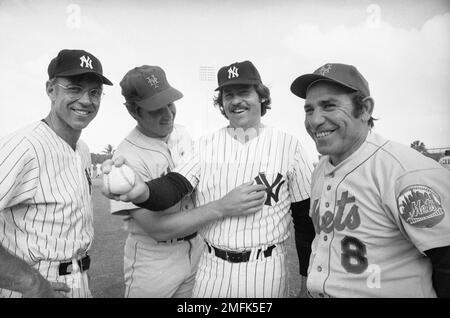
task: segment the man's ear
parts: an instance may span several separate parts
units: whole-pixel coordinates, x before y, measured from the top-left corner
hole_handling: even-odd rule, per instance
[[[363,99],[363,102],[364,106],[361,114],[361,118],[365,121],[368,121],[371,117],[373,112],[374,106],[374,100],[372,97],[368,96]]]
[[[128,107],[126,102],[125,104],[124,102],[124,104],[126,107],[129,114],[137,121],[138,121],[140,117],[139,112],[139,111],[138,107],[134,106],[135,107]]]
[[[53,82],[49,80],[49,81],[46,82],[46,90],[47,94],[52,102],[55,101],[56,97],[56,95],[55,86]]]

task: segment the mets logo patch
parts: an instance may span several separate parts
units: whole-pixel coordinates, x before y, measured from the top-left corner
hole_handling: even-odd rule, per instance
[[[397,204],[398,210],[402,218],[409,224],[420,228],[432,227],[441,222],[444,217],[444,212],[439,195],[435,191],[428,187],[423,185],[413,185],[404,189],[397,198]]]

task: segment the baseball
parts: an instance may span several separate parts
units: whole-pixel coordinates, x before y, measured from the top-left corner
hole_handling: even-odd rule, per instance
[[[119,167],[112,166],[111,173],[103,175],[103,182],[105,187],[109,192],[113,194],[118,195],[124,194],[130,191],[133,187],[135,183],[135,173],[128,165],[123,165]]]

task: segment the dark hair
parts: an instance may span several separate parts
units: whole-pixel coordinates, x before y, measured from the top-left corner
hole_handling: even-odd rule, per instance
[[[135,114],[140,115],[139,112],[140,107],[133,101],[127,100],[126,101],[124,104],[125,105],[127,109],[130,114]]]
[[[271,109],[270,105],[271,103],[270,91],[268,87],[263,84],[259,84],[257,85],[253,85],[261,101],[261,116],[264,116],[268,109]],[[222,115],[226,117],[228,120],[228,118],[225,113],[222,101],[223,89],[224,88],[220,89],[218,94],[214,99],[214,105],[218,107]]]
[[[353,108],[352,115],[357,118],[359,118],[363,112],[364,106],[365,108],[364,99],[368,96],[363,95],[360,91],[357,91],[357,92],[350,94],[352,100]],[[378,120],[370,116],[368,123],[369,127],[372,128],[374,127],[374,120]]]
[[[56,84],[57,78],[55,77],[53,77],[48,80],[48,81],[51,86],[54,86]]]

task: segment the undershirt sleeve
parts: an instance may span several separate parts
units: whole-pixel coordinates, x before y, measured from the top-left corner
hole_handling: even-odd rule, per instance
[[[146,182],[149,189],[149,198],[145,201],[135,205],[153,211],[162,211],[172,206],[181,200],[185,196],[193,191],[193,187],[187,179],[181,174],[174,172],[169,172],[168,174],[162,177]]]
[[[313,240],[315,236],[315,232],[313,224],[311,219],[308,214],[310,205],[310,198],[299,202],[295,202],[291,204],[291,208],[295,233],[295,241],[298,259],[299,261],[299,271],[302,276],[307,276],[307,272],[309,264],[309,260],[311,252],[311,245]]]

